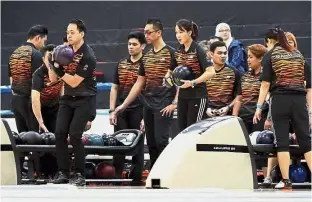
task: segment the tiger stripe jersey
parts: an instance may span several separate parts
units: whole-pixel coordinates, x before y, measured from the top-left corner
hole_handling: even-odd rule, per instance
[[[47,66],[43,65],[35,71],[33,75],[32,84],[32,90],[36,90],[36,91],[40,92],[40,98],[41,106],[44,107],[51,107],[57,105],[60,99],[60,96],[61,90],[63,86],[63,82],[64,81],[60,80],[53,82],[51,82],[49,78]]]
[[[25,96],[30,96],[31,94],[32,80],[32,74],[43,64],[42,57],[41,53],[38,51],[32,43],[26,42],[21,46],[14,50],[10,57],[8,66],[9,68],[9,77],[13,78],[12,79],[12,83],[11,85],[12,93],[15,94]]]
[[[186,51],[185,52],[185,47],[183,44],[175,53],[175,57],[177,64],[177,66],[185,66],[191,69],[191,70],[193,74],[193,78],[196,79],[202,75],[205,72],[206,68],[213,65],[210,61],[209,63],[205,52],[196,42],[192,41],[190,48]],[[205,83],[199,83],[193,88],[184,88],[186,89],[181,88],[179,92],[179,98],[187,99],[206,98],[207,98],[207,89]]]
[[[263,69],[263,73],[260,79],[271,83],[271,95],[278,94],[282,94],[286,93],[289,94],[306,94],[306,88],[311,88],[311,68],[306,64],[303,56],[298,50],[294,50],[289,52],[284,49],[277,43],[264,57],[262,61]]]
[[[116,67],[112,83],[113,83],[119,86],[118,91],[118,105],[122,104],[123,102],[129,94],[131,90],[137,79],[138,71],[140,63],[142,58],[136,62],[132,62],[129,55],[128,59],[127,57],[121,60],[120,61]],[[142,104],[138,96],[127,108],[135,108],[141,106]]]
[[[142,58],[142,61],[139,68],[138,75],[145,77],[145,85],[142,98],[143,104],[153,109],[161,109],[171,104],[175,96],[176,90],[175,86],[168,88],[162,85],[164,78],[168,70],[173,70],[176,66],[176,62],[174,56],[175,49],[167,45],[165,45],[162,49],[157,52],[154,51],[153,48],[146,52]]]
[[[245,105],[256,105],[258,100],[260,89],[261,84],[260,77],[261,73],[256,74],[252,71],[245,73],[241,78],[241,80],[238,94],[241,95],[242,95],[242,104]]]
[[[240,82],[240,74],[235,70],[225,65],[224,67],[219,70],[214,70],[216,71],[216,75],[207,81],[206,84],[208,91],[208,107],[211,108],[221,108],[226,106],[230,104],[234,99],[238,93],[239,92]]]

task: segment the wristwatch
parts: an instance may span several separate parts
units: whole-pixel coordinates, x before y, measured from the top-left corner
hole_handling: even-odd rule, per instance
[[[115,111],[114,109],[111,109],[107,112],[109,112],[109,114]]]
[[[195,80],[192,80],[191,83],[191,87],[194,88],[195,86]]]

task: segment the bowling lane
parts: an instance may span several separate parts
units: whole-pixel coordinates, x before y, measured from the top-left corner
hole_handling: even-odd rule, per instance
[[[255,201],[276,202],[282,201],[285,202],[306,202],[311,201],[311,191],[289,191],[289,192],[262,190],[253,191],[243,190],[228,190],[212,188],[194,189],[144,189],[144,187],[100,187],[94,188],[86,187],[80,188],[70,185],[55,185],[49,184],[47,185],[30,185],[8,186],[1,186],[1,201],[8,202],[26,201],[39,202],[46,201],[50,202],[55,201],[86,201],[90,202],[105,201],[112,201],[117,202],[121,201],[126,202],[155,202],[163,202],[167,201],[171,202],[184,201],[190,201],[194,202],[201,201],[205,202],[209,201],[226,202],[251,202]]]

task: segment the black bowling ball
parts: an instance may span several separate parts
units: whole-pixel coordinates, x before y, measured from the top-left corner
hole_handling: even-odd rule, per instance
[[[194,75],[191,68],[184,66],[180,66],[175,68],[172,74],[173,82],[174,82],[176,86],[181,86],[185,83],[180,80],[192,80],[194,79]]]
[[[23,144],[32,145],[37,145],[42,144],[42,138],[40,134],[36,132],[32,131],[28,131],[30,132],[26,132],[21,136],[21,140],[25,143]]]
[[[48,145],[54,145],[55,143],[55,135],[53,133],[49,132],[45,132],[41,134],[43,144]]]

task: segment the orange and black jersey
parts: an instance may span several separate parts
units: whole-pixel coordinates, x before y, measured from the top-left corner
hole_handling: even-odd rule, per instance
[[[131,90],[137,79],[138,71],[141,60],[141,59],[135,62],[131,61],[130,57],[121,60],[118,64],[115,70],[115,73],[113,79],[113,83],[117,85],[119,85],[118,96],[118,105],[120,105],[126,98]],[[136,100],[131,103],[128,107],[129,108],[134,108],[142,105],[142,104],[137,96]]]
[[[64,95],[75,96],[91,96],[96,95],[97,90],[96,85],[96,78],[95,74],[96,64],[96,59],[93,50],[85,43],[74,53],[74,57],[73,60],[68,66],[64,66],[65,72],[71,75],[75,75],[76,74],[79,76],[84,78],[84,79],[77,87],[73,88],[65,82],[64,91]]]
[[[206,84],[208,91],[208,107],[213,108],[220,108],[230,104],[236,96],[238,94],[240,86],[240,74],[235,70],[225,65],[224,67],[217,71],[215,76],[207,81]]]
[[[36,90],[36,91],[40,92],[40,98],[41,106],[44,107],[51,107],[56,105],[59,101],[60,97],[60,93],[63,86],[63,81],[59,80],[55,82],[51,82],[49,78],[47,66],[43,65],[35,71],[33,75],[32,84],[32,90]]]
[[[186,52],[185,50],[185,46],[183,45],[178,49],[177,49],[175,53],[175,57],[177,64],[177,66],[185,66],[191,68],[192,71],[194,75],[194,79],[196,79],[202,75],[205,72],[206,68],[213,65],[212,63],[208,61],[205,51],[194,41],[193,40],[190,47]],[[207,98],[207,89],[205,83],[201,83],[199,84],[198,84],[193,88],[180,89],[179,94],[179,98],[187,99],[202,98]]]
[[[144,104],[154,109],[161,109],[171,104],[175,96],[176,91],[176,87],[167,88],[162,85],[164,77],[169,69],[172,70],[176,67],[176,62],[174,58],[174,50],[171,46],[165,45],[162,49],[157,52],[154,51],[152,47],[142,58],[142,62],[140,64],[138,74],[140,76],[145,76],[145,80],[146,80],[142,98]]]
[[[260,89],[261,84],[260,77],[261,73],[256,74],[252,71],[250,71],[246,73],[241,77],[240,87],[239,85],[239,91],[237,94],[242,96],[242,104],[245,105],[254,105],[256,106],[258,100]]]
[[[11,55],[9,61],[9,66],[8,64],[9,70],[9,77],[12,77],[12,84],[11,88],[14,94],[29,96],[31,95],[32,79],[32,74],[43,64],[42,57],[41,53],[38,51],[32,43],[26,42],[21,46],[16,49]]]
[[[306,64],[303,56],[298,50],[294,50],[290,52],[285,50],[277,43],[264,57],[262,61],[263,69],[263,73],[260,79],[271,83],[271,88],[270,90],[272,95],[281,93],[296,94],[306,94],[306,88],[311,88],[311,68]],[[305,87],[304,81],[306,81],[306,85]]]

